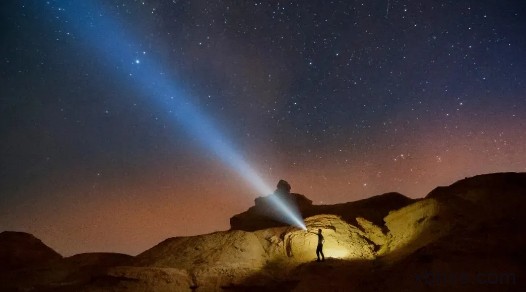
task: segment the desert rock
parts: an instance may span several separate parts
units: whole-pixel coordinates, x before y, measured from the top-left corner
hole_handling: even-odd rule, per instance
[[[264,212],[268,207],[265,197],[256,199],[256,204],[247,211],[232,218],[232,230],[194,236],[169,238],[135,257],[117,254],[93,253],[64,258],[31,235],[7,232],[0,234],[0,255],[4,263],[0,277],[1,290],[118,291],[345,291],[438,291],[451,290],[474,291],[521,291],[525,289],[526,255],[524,248],[526,244],[526,173],[500,173],[467,178],[446,187],[438,187],[422,199],[413,200],[397,193],[390,193],[354,202],[332,205],[314,205],[304,196],[288,192],[287,184],[281,183],[283,191],[277,192],[299,202],[299,211],[304,218],[307,231],[275,221]],[[325,240],[324,250],[326,261],[321,263],[314,262],[318,228],[322,230]]]

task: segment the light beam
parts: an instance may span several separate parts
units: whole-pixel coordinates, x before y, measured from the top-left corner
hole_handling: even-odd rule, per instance
[[[239,153],[234,146],[203,111],[191,103],[190,98],[183,92],[183,88],[170,75],[170,70],[161,64],[158,59],[146,54],[143,47],[124,28],[124,24],[108,16],[102,5],[95,1],[63,1],[47,2],[41,1],[56,13],[60,14],[56,19],[67,19],[68,28],[74,29],[79,38],[95,53],[114,67],[116,73],[140,91],[143,95],[163,108],[168,116],[178,123],[190,135],[194,135],[204,147],[213,153],[227,165],[234,170],[260,194],[269,194],[273,191],[262,179],[259,175]],[[283,200],[276,196],[271,196],[271,201],[276,209],[285,215],[287,223],[306,230],[302,219],[292,206],[288,206]]]

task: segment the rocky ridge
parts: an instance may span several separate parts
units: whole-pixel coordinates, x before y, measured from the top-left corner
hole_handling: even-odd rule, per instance
[[[500,173],[476,176],[459,181],[447,187],[438,187],[422,199],[413,200],[396,193],[390,193],[355,202],[317,206],[305,197],[283,189],[289,200],[296,200],[309,231],[322,229],[326,240],[324,251],[328,261],[321,263],[313,262],[317,237],[311,233],[273,221],[266,209],[266,198],[258,198],[254,207],[232,218],[232,230],[196,236],[170,238],[135,257],[115,254],[86,254],[63,258],[31,236],[5,232],[0,234],[0,261],[25,264],[5,266],[0,276],[0,290],[127,291],[274,291],[327,291],[350,290],[362,291],[413,290],[440,291],[444,290],[491,291],[496,287],[505,291],[519,291],[525,289],[526,254],[524,250],[526,243],[526,173]]]

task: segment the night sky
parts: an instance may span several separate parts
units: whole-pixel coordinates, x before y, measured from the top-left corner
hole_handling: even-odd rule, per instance
[[[260,194],[242,176],[210,150],[215,146],[206,144],[206,131],[190,129],[172,117],[172,112],[156,96],[159,78],[169,80],[186,100],[206,116],[272,188],[282,178],[292,184],[292,191],[306,195],[317,204],[347,202],[395,190],[412,198],[423,197],[437,185],[447,185],[468,176],[501,171],[526,171],[526,4],[522,1],[393,1],[99,1],[0,1],[0,229],[30,232],[64,255],[93,251],[109,251],[136,254],[169,237],[198,234],[229,229],[229,217],[247,209]],[[107,35],[123,44],[122,48],[113,46],[103,55],[96,34]],[[100,22],[114,24],[115,31],[98,31]],[[146,71],[148,62],[160,63],[159,71]]]

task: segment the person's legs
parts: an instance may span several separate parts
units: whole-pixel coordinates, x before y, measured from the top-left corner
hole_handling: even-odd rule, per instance
[[[320,260],[321,246],[319,245],[318,245],[316,250],[317,260],[317,261],[321,261]]]
[[[322,261],[324,261],[325,260],[323,252],[322,248],[323,249],[321,245],[320,252],[320,253],[322,257]]]

